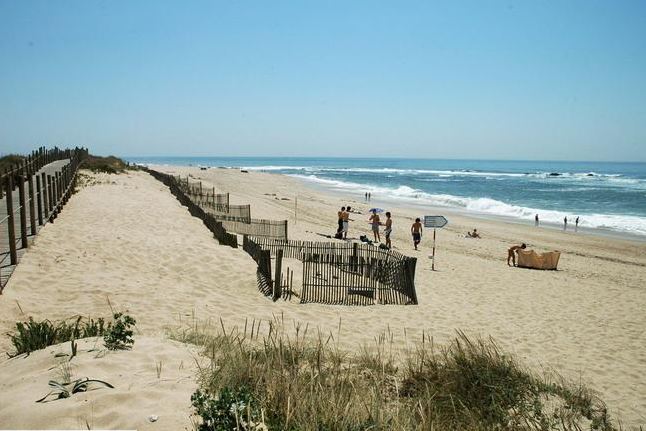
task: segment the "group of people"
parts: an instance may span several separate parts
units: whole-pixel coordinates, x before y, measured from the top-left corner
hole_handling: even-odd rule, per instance
[[[391,212],[385,212],[386,221],[382,222],[378,209],[372,209],[368,221],[371,225],[375,243],[381,243],[380,227],[384,225],[385,246],[389,249],[392,247],[391,236],[393,229],[393,221]],[[338,227],[336,237],[338,239],[347,239],[349,227],[349,222],[354,220],[350,218],[350,213],[354,212],[350,206],[343,206],[338,213]],[[420,218],[416,218],[411,227],[411,234],[415,250],[417,250],[422,238],[423,228]],[[508,249],[507,264],[510,266],[516,266],[516,255],[518,251],[526,249],[526,243],[512,246]],[[481,236],[475,227],[472,231],[467,232],[466,237],[480,239]]]
[[[567,229],[568,219],[566,215],[563,220],[563,230],[566,231]],[[578,230],[579,220],[580,220],[578,215],[575,220],[575,232],[579,231]],[[539,225],[539,215],[535,213],[535,226],[538,227]]]
[[[376,208],[373,209],[368,220],[371,226],[375,242],[381,243],[380,227],[384,226],[385,245],[388,249],[392,248],[391,236],[393,228],[393,221],[391,212],[385,212],[386,219],[383,223]],[[350,206],[343,207],[338,212],[338,226],[335,238],[347,240],[347,236],[349,228],[349,222],[354,220],[350,218],[350,213],[354,212]],[[421,239],[423,230],[420,218],[416,218],[411,227],[411,233],[415,250],[417,250]]]

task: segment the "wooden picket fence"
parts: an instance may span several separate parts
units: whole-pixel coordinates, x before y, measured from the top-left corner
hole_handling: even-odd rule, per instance
[[[256,237],[263,237],[286,240],[288,236],[288,220],[271,220],[251,218],[251,208],[249,204],[243,205],[231,205],[229,201],[229,193],[216,194],[214,187],[210,189],[203,186],[202,181],[193,181],[188,177],[174,176],[178,185],[187,196],[195,203],[201,207],[223,225],[229,232]]]
[[[293,293],[292,273],[282,274],[282,258],[298,259],[303,265],[302,288],[300,294],[301,303],[314,302],[318,303],[352,305],[389,304],[418,304],[414,282],[416,259],[391,250],[383,250],[368,244],[281,240],[266,238],[255,238],[244,236],[243,249],[252,256],[258,265],[257,274],[259,291],[275,300],[281,297],[288,299]],[[275,269],[273,278],[271,272],[271,260],[273,256],[275,264]]]
[[[63,149],[56,148],[50,149],[40,148],[31,153],[19,164],[12,166],[0,175],[0,200],[5,203],[6,215],[0,219],[0,233],[6,232],[6,236],[0,236],[0,294],[21,255],[30,245],[29,240],[37,234],[38,230],[48,222],[53,222],[67,202],[75,187],[78,170],[83,160],[88,155],[88,150],[83,148]],[[68,159],[68,163],[61,163],[59,169],[55,169],[51,163]]]

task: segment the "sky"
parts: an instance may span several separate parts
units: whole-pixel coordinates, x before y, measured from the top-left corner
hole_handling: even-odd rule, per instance
[[[119,1],[52,1],[0,0],[0,153],[27,152],[38,146],[87,146],[95,154],[126,156],[307,156],[630,161],[646,161],[646,1],[279,1],[177,1],[155,0]]]

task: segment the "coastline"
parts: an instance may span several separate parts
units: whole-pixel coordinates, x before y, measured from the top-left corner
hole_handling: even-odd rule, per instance
[[[374,200],[375,204],[381,204],[390,205],[403,208],[409,211],[416,211],[427,210],[437,214],[445,213],[449,215],[456,215],[460,217],[472,218],[474,222],[481,220],[487,220],[520,225],[534,228],[534,220],[524,220],[516,217],[476,212],[465,209],[446,206],[438,206],[421,202],[417,203],[409,201],[405,201],[394,198],[387,198],[379,197]],[[567,234],[575,234],[588,235],[598,237],[608,238],[616,240],[642,243],[646,243],[646,235],[618,231],[610,229],[596,228],[591,228],[580,226],[577,232],[574,232],[574,228],[570,223]],[[331,187],[297,176],[286,174],[268,172],[260,171],[262,172],[274,175],[283,175],[287,177],[294,178],[303,183],[304,186],[326,193],[338,193],[344,195],[348,198],[361,201],[362,199],[362,193],[357,191],[356,195],[346,190],[335,189]],[[563,232],[562,224],[547,222],[541,222],[540,227],[555,231],[559,231]]]
[[[585,381],[607,401],[610,413],[630,428],[646,422],[646,377],[640,372],[646,362],[646,318],[642,312],[646,301],[646,246],[639,242],[576,234],[454,214],[445,228],[438,231],[436,271],[430,269],[431,238],[425,234],[419,252],[413,251],[408,228],[420,209],[390,206],[394,219],[393,244],[398,251],[418,258],[415,281],[419,306],[333,306],[321,304],[300,304],[297,300],[272,302],[258,292],[254,262],[243,250],[220,246],[199,220],[191,216],[164,185],[143,172],[130,172],[120,175],[95,175],[72,199],[56,223],[46,227],[15,272],[0,299],[0,332],[7,333],[28,316],[38,319],[64,319],[79,313],[95,317],[110,313],[109,303],[137,318],[137,336],[157,341],[145,342],[151,353],[169,328],[196,321],[224,322],[228,330],[255,321],[269,322],[279,316],[288,328],[298,323],[309,325],[312,334],[332,334],[340,349],[352,350],[374,347],[377,339],[388,333],[394,351],[407,350],[426,333],[439,346],[454,338],[457,330],[476,336],[493,337],[502,348],[536,370],[558,371],[566,378]],[[230,192],[231,204],[251,204],[252,217],[288,221],[290,239],[335,241],[321,236],[334,233],[337,208],[348,203],[362,212],[351,217],[350,236],[371,235],[367,211],[371,205],[356,196],[320,191],[289,176],[229,169],[157,166],[158,170],[188,176],[220,192]],[[4,386],[0,404],[10,406],[9,400],[18,397],[25,409],[0,409],[0,421],[7,416],[24,424],[43,424],[56,405],[44,410],[33,402],[33,390],[15,389],[15,385],[45,388],[53,372],[44,372],[12,380],[12,387]],[[558,271],[538,271],[509,267],[504,263],[508,246],[523,241],[538,251],[562,250]],[[96,426],[141,427],[144,416],[130,422],[123,419],[131,410],[124,406],[97,421]],[[178,415],[187,413],[191,385],[185,385],[182,392],[169,394],[182,408]],[[155,381],[155,355],[147,352],[140,367]],[[109,390],[88,392],[101,405],[109,405]],[[0,362],[0,382],[12,373],[11,360]],[[480,240],[465,238],[464,233],[476,226],[483,236]],[[90,377],[107,378],[100,367],[89,369]],[[122,401],[137,396],[137,392],[117,392]],[[168,361],[179,362],[180,353],[168,353]],[[1,350],[10,350],[6,336],[0,344]]]

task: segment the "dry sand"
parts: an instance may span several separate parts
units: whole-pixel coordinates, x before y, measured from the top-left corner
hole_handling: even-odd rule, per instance
[[[58,220],[41,231],[33,248],[26,254],[0,298],[0,333],[10,332],[16,321],[29,317],[57,319],[78,315],[109,316],[108,298],[114,309],[130,312],[138,321],[136,350],[89,360],[83,376],[109,379],[114,373],[94,374],[102,369],[118,368],[118,359],[124,356],[137,369],[155,369],[152,355],[157,349],[175,357],[175,364],[191,353],[163,339],[164,327],[196,319],[222,319],[227,326],[243,325],[246,318],[267,321],[281,315],[287,323],[300,322],[333,333],[343,347],[351,349],[364,344],[374,344],[375,337],[390,330],[398,346],[421,338],[422,330],[432,335],[437,343],[447,342],[459,328],[471,334],[494,337],[503,347],[530,364],[552,368],[571,378],[581,378],[601,393],[613,414],[632,426],[646,423],[646,312],[646,245],[640,242],[569,233],[500,221],[477,219],[439,209],[415,210],[375,200],[370,204],[388,208],[394,215],[393,245],[401,252],[419,257],[416,278],[419,306],[331,306],[267,300],[256,289],[255,266],[245,252],[218,245],[201,221],[191,217],[163,185],[140,171],[117,176],[100,175],[71,199]],[[164,167],[165,171],[192,175],[220,191],[230,191],[232,203],[251,203],[253,218],[289,219],[290,239],[326,240],[315,233],[331,234],[335,228],[337,207],[350,203],[364,214],[355,214],[350,236],[369,234],[368,215],[362,192],[341,196],[311,188],[300,180],[279,175],[231,170]],[[31,402],[46,393],[48,376],[42,369],[56,366],[53,356],[40,353],[0,363],[0,406],[11,401],[13,408],[0,408],[0,425],[59,428],[79,425],[62,419],[51,420],[49,407]],[[93,390],[95,427],[141,426],[148,412],[136,389],[131,388],[109,402],[111,390]],[[506,267],[506,247],[524,241],[538,251],[561,250],[559,272],[545,272]],[[414,215],[439,212],[448,216],[450,224],[439,232],[437,271],[430,271],[430,235],[425,235],[420,252],[413,252],[408,232]],[[168,425],[159,421],[150,429],[179,429],[190,426],[188,403],[195,383],[183,383],[167,393],[159,390],[156,396],[168,403],[175,402],[185,420]],[[72,418],[87,414],[68,400],[60,400]],[[481,240],[464,238],[464,232],[476,226],[483,236]],[[11,351],[7,337],[1,337],[0,351]],[[139,341],[151,355],[136,353]],[[296,196],[298,217],[294,218]]]

